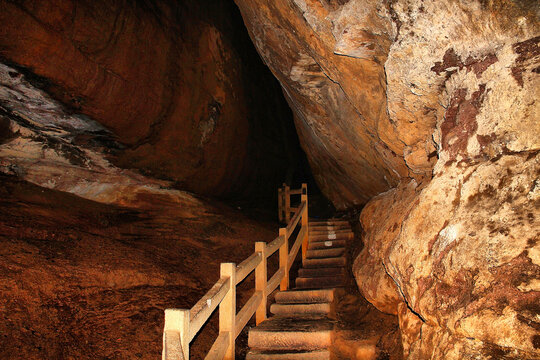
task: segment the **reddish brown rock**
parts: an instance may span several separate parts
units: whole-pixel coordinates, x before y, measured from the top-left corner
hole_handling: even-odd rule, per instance
[[[384,65],[393,34],[390,18],[383,5],[378,10],[376,1],[362,2],[352,1],[342,6],[340,2],[298,1],[283,0],[275,1],[262,0],[253,1],[237,0],[238,4],[251,37],[261,55],[281,83],[289,103],[295,114],[295,122],[302,146],[307,155],[314,174],[322,191],[339,209],[365,203],[371,197],[396,185],[399,178],[409,173],[402,156],[403,144],[397,139],[395,129],[387,115],[386,106]]]
[[[365,208],[360,218],[365,232],[364,247],[353,268],[362,294],[382,311],[399,314],[406,356],[410,359],[514,358],[527,359],[539,358],[537,307],[540,291],[538,280],[538,179],[540,140],[540,106],[536,96],[540,87],[538,37],[540,33],[537,1],[434,1],[400,0],[394,1],[236,0],[255,44],[280,81],[295,113],[297,131],[323,191],[340,208],[363,202],[380,193]]]
[[[364,248],[354,266],[357,282],[364,296],[382,311],[399,315],[405,356],[409,359],[482,359],[505,358],[533,359],[539,358],[538,305],[540,301],[538,223],[540,154],[539,39],[538,3],[534,1],[477,1],[361,0],[339,1],[297,0],[236,0],[257,50],[281,83],[294,114],[297,131],[321,189],[340,209],[368,202],[362,214]],[[120,10],[97,5],[65,6],[4,2],[0,7],[4,30],[19,36],[3,37],[2,55],[54,81],[48,89],[83,112],[88,113],[119,134],[128,147],[119,163],[151,169],[157,174],[179,174],[176,179],[203,191],[206,185],[218,192],[235,182],[244,165],[246,149],[232,140],[246,140],[245,120],[215,121],[245,114],[243,102],[230,94],[239,84],[229,71],[236,68],[220,28],[189,18],[184,36],[201,54],[171,42],[170,7],[152,8],[152,13],[166,15],[133,24],[142,3]],[[69,154],[59,142],[44,142],[29,129],[2,125],[8,134],[2,137],[4,154],[22,161],[5,165],[8,171],[47,180],[35,167],[15,164],[47,166],[48,159],[70,164],[84,159],[76,150]],[[149,66],[141,52],[158,49],[168,51]],[[131,43],[140,30],[151,34],[152,41],[137,47]],[[58,69],[59,59],[81,73],[80,77]],[[191,85],[202,92],[194,94],[194,106],[185,95]],[[180,113],[189,113],[193,122],[175,122]],[[109,42],[126,55],[113,56]],[[129,183],[134,177],[125,172],[121,178]],[[62,189],[73,188],[74,181],[66,181]],[[140,119],[141,126],[131,128],[133,119]],[[103,167],[105,175],[119,168]],[[231,101],[238,113],[224,106]],[[108,14],[119,14],[115,23]],[[215,129],[230,124],[222,133]],[[116,35],[103,40],[101,34]]]
[[[146,195],[146,206],[137,208],[97,203],[63,192],[43,188],[0,174],[0,335],[0,359],[53,359],[155,359],[161,357],[164,308],[190,308],[206,293],[219,277],[220,262],[229,261],[239,263],[253,252],[253,237],[268,242],[276,236],[275,225],[256,223],[221,205],[204,202],[175,201],[156,195]],[[193,359],[203,359],[218,334],[218,318],[214,315],[194,341],[191,348]],[[239,287],[238,302],[245,303],[253,293],[253,281]],[[241,335],[240,341],[248,340]]]
[[[177,182],[180,187],[200,193],[222,196],[257,190],[257,186],[249,188],[248,184],[264,179],[259,187],[268,185],[268,192],[284,179],[273,174],[285,172],[286,165],[281,121],[289,120],[286,105],[272,99],[272,90],[277,90],[272,77],[264,73],[264,67],[251,60],[256,56],[247,37],[234,21],[238,16],[234,5],[226,2],[170,1],[65,1],[0,2],[0,56],[11,63],[24,67],[41,78],[41,85],[77,112],[88,115],[112,131],[126,148],[117,153],[116,164],[126,168],[138,168],[148,174]],[[263,82],[266,89],[257,90]]]
[[[380,259],[384,259],[390,246],[398,239],[402,231],[401,226],[404,219],[415,205],[417,185],[414,180],[409,183],[400,186],[376,197],[369,202],[363,210],[360,217],[362,228],[365,232],[363,238],[364,248],[354,262],[353,271],[360,290],[367,300],[373,304],[380,310],[390,314],[398,315],[398,306],[402,301],[399,293],[392,278],[388,274],[384,263]]]

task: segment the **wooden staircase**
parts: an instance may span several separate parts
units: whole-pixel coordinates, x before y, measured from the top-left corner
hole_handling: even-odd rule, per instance
[[[283,360],[306,359],[319,360],[330,359],[330,347],[332,343],[332,333],[334,326],[334,300],[336,287],[345,286],[345,267],[346,263],[345,248],[345,242],[353,237],[349,222],[342,220],[331,219],[324,221],[309,221],[309,241],[305,258],[295,283],[295,289],[278,292],[275,297],[275,303],[271,305],[270,311],[274,316],[263,322],[249,331],[248,344],[251,350],[247,355],[246,359],[250,360],[261,359]]]

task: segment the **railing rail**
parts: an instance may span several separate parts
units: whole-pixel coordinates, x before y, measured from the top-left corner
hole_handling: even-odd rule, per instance
[[[233,263],[221,263],[220,278],[204,296],[190,309],[165,309],[165,323],[163,335],[163,345],[162,360],[189,360],[189,344],[201,329],[215,310],[219,307],[219,334],[205,358],[207,360],[235,359],[235,340],[254,314],[257,325],[267,318],[267,297],[279,286],[281,291],[289,289],[289,271],[297,256],[300,249],[302,249],[302,262],[305,258],[308,241],[308,207],[307,184],[302,184],[302,189],[292,190],[285,184],[278,191],[280,221],[285,221],[287,226],[279,229],[279,236],[269,243],[261,242],[255,242],[255,252],[237,266]],[[255,286],[254,293],[238,313],[236,313],[236,286],[248,276],[255,271]],[[268,279],[267,259],[279,250],[279,268],[272,277]],[[299,207],[291,207],[290,195],[301,195]],[[289,240],[295,232],[299,223],[301,227],[289,250]]]

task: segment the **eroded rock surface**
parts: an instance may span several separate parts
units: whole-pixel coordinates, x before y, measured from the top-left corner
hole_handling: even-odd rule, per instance
[[[274,94],[280,94],[279,86],[260,62],[240,23],[239,16],[233,4],[226,1],[79,1],[64,0],[35,2],[19,1],[0,1],[0,56],[10,64],[25,68],[43,88],[67,105],[74,112],[87,115],[108,129],[124,147],[115,152],[114,164],[123,168],[138,169],[151,176],[176,182],[178,187],[202,194],[221,196],[242,195],[246,193],[273,192],[281,182],[289,161],[285,148],[288,135],[284,128],[290,120],[290,113],[284,101]],[[287,149],[291,154],[296,151],[292,145]]]
[[[350,2],[342,6],[339,2],[290,0],[268,1],[264,0],[252,1],[237,0],[249,32],[262,57],[281,83],[289,103],[295,114],[295,122],[302,146],[307,155],[314,174],[322,191],[339,208],[362,204],[375,195],[396,185],[399,178],[409,173],[402,156],[402,146],[399,142],[386,110],[385,82],[384,65],[393,34],[390,16],[382,5],[378,10],[376,2]],[[380,9],[381,17],[373,16]]]
[[[540,106],[538,102],[540,54],[539,6],[535,1],[437,1],[397,0],[393,1],[237,0],[254,43],[283,86],[295,114],[298,133],[323,191],[339,209],[364,202],[378,194],[363,210],[364,248],[353,266],[357,281],[364,296],[382,311],[399,315],[405,357],[412,359],[486,359],[499,358],[534,359],[540,357],[539,317],[540,287],[539,240]]]
[[[239,213],[216,203],[202,202],[181,202],[155,194],[146,194],[146,205],[135,208],[94,202],[63,192],[36,186],[12,176],[0,174],[0,332],[0,359],[155,359],[160,357],[162,349],[163,313],[165,308],[190,308],[206,293],[219,277],[220,262],[229,261],[239,263],[253,252],[253,237],[268,242],[276,236],[275,225],[251,221]],[[204,359],[218,333],[218,318],[214,315],[191,345],[192,359]],[[238,303],[246,302],[253,293],[253,283],[249,281],[239,287]]]
[[[141,175],[137,172],[119,168],[111,163],[108,158],[109,153],[122,148],[113,134],[98,123],[83,115],[70,113],[66,108],[27,81],[24,75],[15,69],[0,63],[0,118],[3,137],[0,141],[0,172],[15,176],[43,187],[71,193],[87,199],[101,202],[135,206],[144,205],[146,195],[154,194],[185,205],[201,204],[191,193],[172,189],[172,183]]]
[[[432,179],[405,181],[397,188],[372,200],[361,216],[366,229],[366,248],[354,265],[360,289],[381,309],[398,310],[406,355],[410,359],[423,358],[461,359],[465,357],[534,359],[540,355],[538,309],[540,298],[539,223],[540,125],[539,105],[536,100],[540,83],[536,69],[540,61],[539,38],[531,32],[538,18],[529,17],[510,6],[505,8],[507,12],[494,20],[497,8],[487,8],[479,4],[446,3],[426,3],[421,10],[411,2],[405,7],[398,2],[394,7],[401,20],[400,35],[392,47],[387,63],[389,113],[396,118],[410,116],[424,123],[431,121],[431,136],[438,151]],[[379,288],[374,284],[372,274],[381,279]],[[509,26],[508,22],[514,15],[518,26]],[[430,41],[421,42],[429,27]],[[435,109],[421,116],[421,108]],[[476,14],[474,24],[469,21],[471,13]],[[393,296],[389,294],[391,285],[395,285]]]

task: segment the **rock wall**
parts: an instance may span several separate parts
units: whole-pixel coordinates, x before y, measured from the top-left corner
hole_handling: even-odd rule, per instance
[[[295,114],[295,122],[302,146],[308,157],[312,170],[321,190],[340,209],[365,203],[371,197],[396,185],[401,176],[407,176],[409,170],[401,155],[403,146],[386,112],[385,80],[384,65],[393,34],[390,14],[380,18],[371,16],[377,9],[377,3],[350,2],[344,5],[337,2],[295,0],[259,1],[236,0],[251,37],[263,59],[281,83],[289,103]]]
[[[230,196],[259,190],[274,193],[288,162],[284,139],[288,138],[284,121],[290,121],[290,114],[277,83],[260,62],[242,26],[238,10],[228,1],[104,1],[61,1],[0,1],[0,58],[30,75],[43,89],[68,106],[71,112],[84,114],[99,122],[114,134],[123,148],[108,156],[117,166],[142,170],[145,174],[176,182],[178,187],[207,195]]]
[[[539,4],[533,1],[477,1],[361,0],[339,1],[307,0],[236,0],[256,47],[282,84],[296,116],[297,131],[323,191],[340,209],[368,201],[361,215],[364,247],[352,267],[362,294],[379,309],[399,316],[406,359],[535,359],[540,357],[540,308],[540,222],[538,218],[540,203],[540,106],[537,99],[540,87],[540,47]]]

